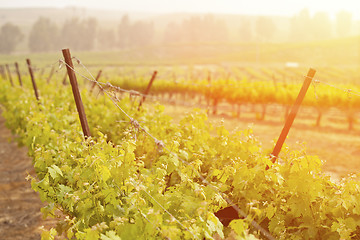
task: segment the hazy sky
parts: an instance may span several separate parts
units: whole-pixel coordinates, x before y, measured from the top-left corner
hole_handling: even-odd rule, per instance
[[[283,15],[291,16],[297,13],[304,8],[308,8],[312,14],[317,11],[326,11],[333,17],[341,10],[346,10],[353,13],[354,18],[360,19],[360,0],[260,0],[185,0],[0,0],[0,7],[59,7],[74,6],[92,8],[113,9],[117,9],[125,11],[152,12],[194,12],[229,13],[252,14]]]

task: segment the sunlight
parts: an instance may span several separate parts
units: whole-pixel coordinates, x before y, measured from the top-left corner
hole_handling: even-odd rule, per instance
[[[175,240],[214,239],[351,239],[360,237],[360,45],[359,1],[287,0],[175,0],[0,0],[0,177],[0,240],[27,239],[171,239]]]
[[[337,12],[344,10],[351,12],[356,19],[359,19],[360,15],[359,11],[360,5],[359,1],[350,0],[336,1],[326,1],[322,0],[318,1],[304,0],[287,1],[287,0],[266,1],[262,0],[247,1],[231,0],[199,0],[193,1],[187,0],[179,1],[157,0],[152,1],[144,0],[135,0],[131,1],[123,0],[118,1],[114,0],[105,0],[101,1],[93,0],[79,0],[75,1],[69,0],[56,1],[40,0],[29,1],[25,0],[6,0],[1,2],[1,7],[63,7],[74,6],[83,8],[108,9],[124,11],[163,13],[182,12],[215,13],[237,14],[256,15],[275,15],[288,16],[293,15],[305,8],[309,9],[311,14],[320,11],[326,12],[334,19]]]

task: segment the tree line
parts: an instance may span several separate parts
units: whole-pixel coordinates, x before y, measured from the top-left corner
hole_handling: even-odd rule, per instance
[[[261,16],[250,19],[243,18],[238,24],[239,26],[236,32],[236,41],[233,34],[228,34],[234,30],[229,28],[227,22],[223,19],[213,15],[197,16],[190,16],[180,21],[170,21],[162,31],[158,31],[152,21],[132,20],[128,15],[124,15],[116,26],[103,26],[94,18],[72,18],[67,20],[60,26],[48,18],[40,17],[31,27],[29,34],[25,37],[19,27],[11,23],[5,23],[0,30],[0,53],[11,53],[21,41],[27,40],[28,49],[32,52],[41,52],[54,51],[64,47],[68,47],[75,50],[91,50],[96,49],[101,50],[124,49],[152,45],[152,44],[177,43],[227,42],[242,41],[272,41],[278,30],[276,23],[272,17]],[[291,19],[288,34],[288,41],[306,41],[326,39],[336,36],[344,37],[349,35],[353,25],[353,21],[351,13],[343,11],[338,13],[335,24],[331,21],[329,15],[323,12],[319,12],[311,16],[308,9],[304,9]]]

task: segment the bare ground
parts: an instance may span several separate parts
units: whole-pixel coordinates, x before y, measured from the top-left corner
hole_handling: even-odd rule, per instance
[[[29,173],[33,174],[34,172],[31,158],[27,156],[27,148],[23,147],[18,147],[11,132],[6,128],[4,122],[6,121],[0,116],[0,240],[19,240],[28,239],[30,240],[41,239],[41,231],[39,227],[47,223],[41,217],[40,208],[44,205],[40,200],[38,193],[34,192],[31,188],[30,182],[25,179]]]

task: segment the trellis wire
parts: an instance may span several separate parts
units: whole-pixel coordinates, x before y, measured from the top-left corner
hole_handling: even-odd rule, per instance
[[[106,90],[99,84],[98,83],[99,88],[101,88],[108,96],[113,102],[115,105],[115,106],[119,108],[124,115],[130,119],[130,123],[133,124],[134,127],[137,126],[141,129],[152,138],[153,138],[157,145],[160,146],[158,145],[162,146],[163,144],[163,142],[159,140],[158,140],[152,135],[144,128],[138,123],[138,121],[133,118],[122,109],[117,103],[118,99],[115,101],[114,97]],[[143,191],[147,194],[163,209],[179,224],[186,230],[195,238],[197,238],[194,233],[193,233],[187,228],[174,216],[169,212],[157,201],[156,201],[154,197],[150,195],[151,194],[144,190]],[[63,63],[70,68],[74,73],[78,73],[79,74],[77,71],[65,62]],[[85,77],[85,79],[89,79],[88,78],[80,74],[83,77]]]
[[[91,73],[86,67],[86,66],[82,64],[80,60],[77,59],[78,63],[88,72],[92,79],[89,78],[79,73],[73,68],[63,61],[63,63],[70,67],[75,73],[77,73],[84,78],[92,82],[96,82],[99,88],[102,89],[113,102],[118,109],[122,112],[129,118],[130,122],[136,122],[140,129],[141,129],[149,136],[153,139],[155,143],[158,147],[163,148],[168,151],[169,154],[174,156],[182,162],[187,165],[192,167],[193,169],[198,175],[202,182],[209,186],[224,198],[224,200],[236,210],[240,215],[246,219],[249,216],[244,212],[229,199],[225,194],[220,191],[213,185],[206,180],[190,163],[180,157],[165,146],[164,142],[155,138],[152,134],[139,124],[139,122],[133,118],[122,109],[116,102],[119,99],[113,99],[113,97],[101,84],[96,81],[94,77]],[[275,239],[268,231],[263,228],[255,221],[251,219],[251,225],[262,233],[266,237],[270,240],[274,240]]]

